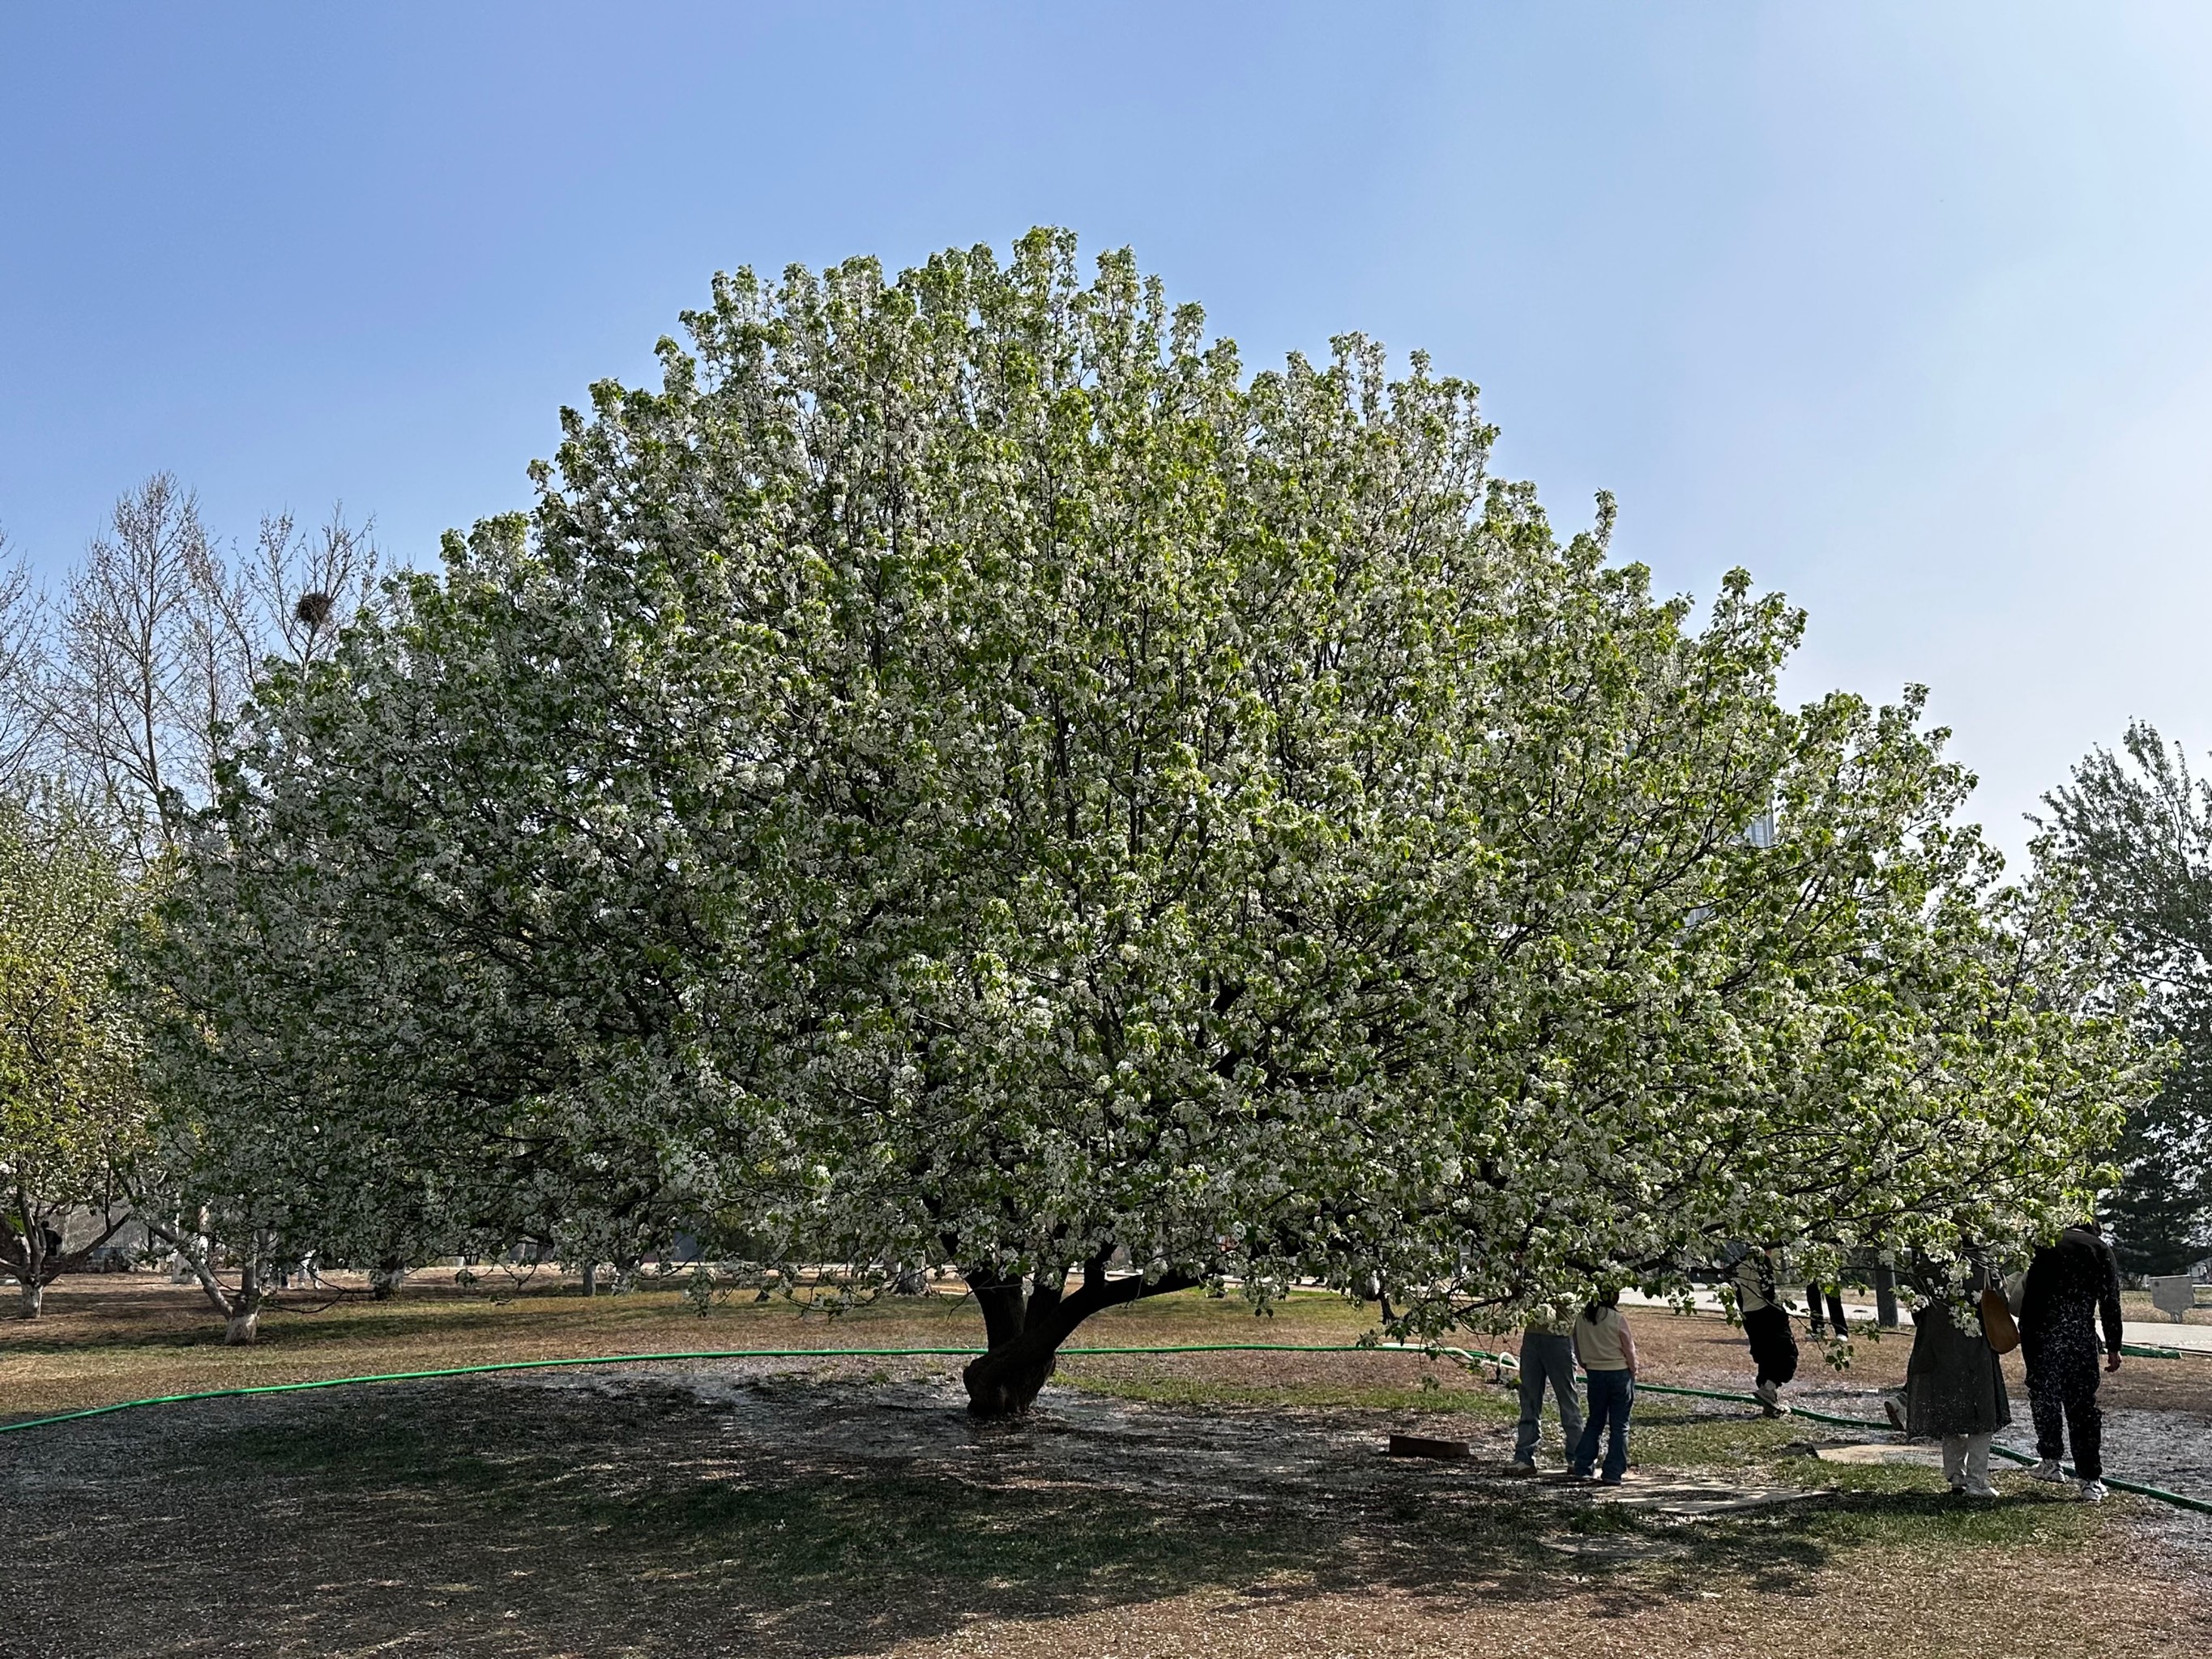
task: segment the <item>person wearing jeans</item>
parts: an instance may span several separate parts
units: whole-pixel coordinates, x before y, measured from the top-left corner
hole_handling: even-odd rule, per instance
[[[1573,1327],[1572,1346],[1588,1378],[1589,1412],[1580,1439],[1571,1458],[1571,1474],[1577,1479],[1589,1479],[1603,1435],[1607,1443],[1602,1480],[1607,1485],[1620,1485],[1629,1462],[1628,1436],[1636,1362],[1633,1338],[1618,1308],[1618,1291],[1607,1291],[1587,1305]]]
[[[1556,1396],[1566,1453],[1571,1461],[1583,1431],[1583,1419],[1575,1382],[1571,1322],[1557,1318],[1531,1320],[1524,1330],[1520,1350],[1520,1419],[1511,1467],[1517,1473],[1533,1473],[1540,1438],[1543,1401],[1547,1384]]]

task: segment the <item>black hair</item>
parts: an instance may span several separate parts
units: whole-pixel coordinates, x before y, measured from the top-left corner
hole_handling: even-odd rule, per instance
[[[1617,1288],[1609,1288],[1599,1291],[1583,1310],[1583,1317],[1595,1325],[1601,1310],[1617,1308],[1620,1292]]]

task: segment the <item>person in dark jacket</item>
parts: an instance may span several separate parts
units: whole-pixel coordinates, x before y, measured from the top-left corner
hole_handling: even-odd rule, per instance
[[[2123,1328],[2118,1267],[2114,1253],[2092,1221],[2066,1230],[2055,1243],[2037,1251],[2026,1277],[2019,1325],[2040,1462],[2030,1473],[2035,1479],[2058,1483],[2065,1478],[2060,1462],[2070,1440],[2081,1496],[2100,1502],[2107,1493],[2102,1480],[2098,1323],[2101,1316],[2106,1370],[2120,1369]]]
[[[1999,1358],[1985,1339],[1978,1317],[1968,1314],[1962,1324],[1948,1300],[1940,1295],[1914,1313],[1916,1334],[1907,1367],[1904,1412],[1908,1435],[1942,1440],[1945,1475],[1953,1492],[1977,1498],[1996,1498],[1988,1469],[1994,1433],[2013,1421]]]

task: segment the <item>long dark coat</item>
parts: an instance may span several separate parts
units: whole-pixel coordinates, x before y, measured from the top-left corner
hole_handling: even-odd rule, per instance
[[[1945,1302],[1936,1301],[1914,1313],[1917,1332],[1907,1366],[1905,1399],[1908,1435],[1917,1437],[1990,1433],[2010,1424],[2012,1418],[2000,1359],[1982,1334],[1978,1319],[1961,1330]]]

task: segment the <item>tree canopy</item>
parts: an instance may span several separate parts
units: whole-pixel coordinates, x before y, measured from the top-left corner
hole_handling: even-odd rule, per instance
[[[1121,253],[1081,282],[1071,237],[1033,232],[1011,257],[952,251],[890,280],[874,263],[720,279],[653,390],[598,385],[523,514],[448,539],[444,577],[403,577],[323,661],[264,682],[169,921],[177,1035],[213,1110],[241,1073],[282,1093],[319,1170],[344,1168],[356,1237],[533,1237],[623,1260],[717,1216],[764,1259],[957,1268],[977,1293],[991,1346],[967,1379],[979,1413],[1024,1408],[1078,1322],[1109,1304],[1185,1285],[1235,1285],[1261,1302],[1295,1279],[1385,1297],[1401,1330],[1496,1319],[1608,1282],[1677,1285],[1729,1237],[1793,1242],[1819,1254],[2006,1249],[2072,1218],[2148,1074],[2124,1013],[2101,1002],[2096,946],[2045,896],[1996,888],[1994,858],[1953,818],[1968,786],[1909,696],[1887,709],[1839,694],[1792,711],[1775,691],[1802,618],[1735,574],[1703,623],[1607,553],[1613,513],[1562,540],[1526,485],[1494,478],[1474,387],[1348,335],[1328,359],[1255,374]]]
[[[136,1074],[137,1032],[112,977],[118,933],[133,911],[136,896],[119,872],[118,854],[95,831],[64,808],[40,810],[0,795],[0,1270],[17,1280],[26,1317],[39,1314],[46,1285],[85,1260],[124,1224],[129,1171],[144,1144],[146,1106]],[[92,1231],[70,1240],[71,1223],[90,1218]]]
[[[2146,722],[2129,727],[2119,753],[2098,748],[2075,768],[2069,781],[2048,793],[2037,856],[2059,878],[2077,887],[2085,913],[2112,930],[2118,946],[2117,967],[2144,989],[2138,1014],[2147,1039],[2168,1048],[2175,1062],[2161,1089],[2131,1117],[2119,1153],[2126,1174],[2112,1201],[2116,1244],[2124,1266],[2134,1272],[2173,1272],[2212,1253],[2212,785],[2192,776],[2185,757]]]

